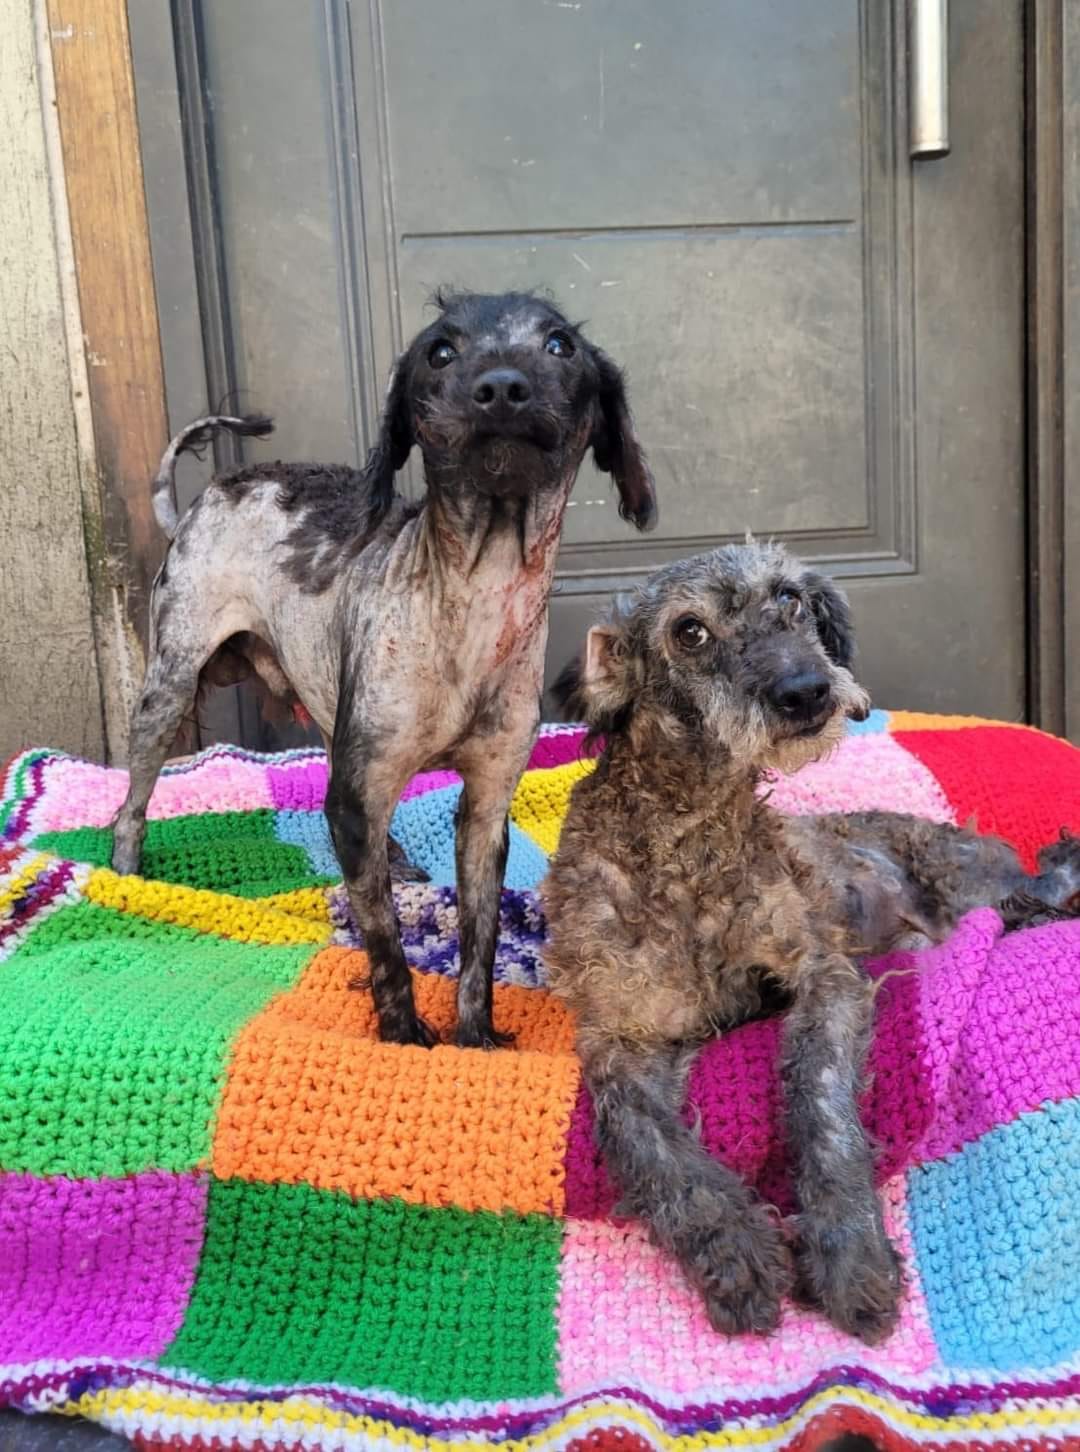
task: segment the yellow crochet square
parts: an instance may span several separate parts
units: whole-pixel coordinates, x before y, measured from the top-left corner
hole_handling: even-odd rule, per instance
[[[568,808],[570,793],[574,785],[595,768],[595,761],[586,759],[547,769],[537,769],[525,772],[514,795],[510,811],[511,819],[550,856],[556,851],[563,822]]]
[[[130,876],[120,876],[110,869],[102,868],[91,873],[85,889],[85,897],[99,905],[238,941],[278,945],[324,944],[330,940],[330,925],[263,905],[259,900],[246,899],[206,890]]]

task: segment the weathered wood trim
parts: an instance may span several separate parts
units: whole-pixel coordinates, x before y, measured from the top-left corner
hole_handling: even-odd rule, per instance
[[[56,111],[93,431],[94,468],[98,507],[84,510],[96,616],[110,629],[119,658],[102,677],[110,723],[108,749],[111,760],[124,756],[131,689],[141,676],[145,651],[149,592],[165,543],[152,516],[149,486],[167,436],[163,378],[125,0],[46,0]]]
[[[0,290],[0,676],[4,694],[0,710],[0,759],[31,746],[52,746],[97,757],[103,751],[102,700],[80,508],[80,464],[75,417],[78,406],[68,364],[60,256],[53,203],[47,105],[39,56],[39,36],[33,7],[11,6],[0,29]]]

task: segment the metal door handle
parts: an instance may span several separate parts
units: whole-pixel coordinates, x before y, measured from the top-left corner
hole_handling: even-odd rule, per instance
[[[944,156],[949,153],[948,42],[948,0],[910,0],[909,60],[910,68],[910,155],[912,159]]]

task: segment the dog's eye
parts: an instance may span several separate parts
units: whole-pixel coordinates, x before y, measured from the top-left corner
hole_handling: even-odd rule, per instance
[[[775,597],[778,604],[789,611],[793,618],[799,618],[803,611],[803,602],[799,593],[788,587],[782,587],[776,591]]]
[[[574,345],[566,334],[557,331],[550,334],[547,338],[544,345],[545,351],[554,356],[562,358],[568,358],[574,355]]]
[[[688,650],[697,650],[704,646],[711,638],[711,634],[704,624],[695,617],[688,616],[682,618],[676,622],[673,628],[673,634],[676,640],[681,647]]]
[[[440,340],[431,347],[428,356],[429,365],[434,369],[440,369],[449,365],[457,356],[457,350],[447,340]]]

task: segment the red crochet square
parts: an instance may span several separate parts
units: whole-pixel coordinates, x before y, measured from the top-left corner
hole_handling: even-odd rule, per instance
[[[975,726],[965,729],[896,731],[895,738],[933,773],[945,793],[960,825],[967,825],[972,818],[978,831],[998,834],[1016,847],[1028,871],[1035,869],[1037,849],[1055,839],[1062,826],[1080,834],[1080,749],[1042,732],[1009,726]]]

